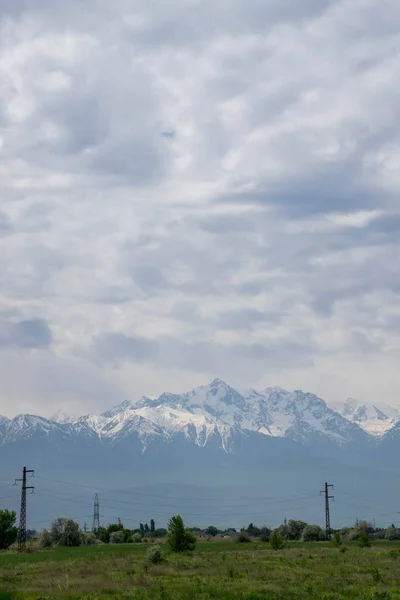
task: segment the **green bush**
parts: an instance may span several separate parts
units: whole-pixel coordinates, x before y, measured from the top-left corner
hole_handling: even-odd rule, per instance
[[[134,533],[131,537],[131,542],[134,543],[141,543],[142,541],[142,536],[140,534],[136,533]]]
[[[358,543],[359,547],[364,548],[372,546],[368,536],[368,535],[365,531],[364,531],[360,533]]]
[[[285,548],[286,544],[285,540],[279,529],[273,531],[270,537],[269,543],[270,543],[272,549],[275,550],[279,550]]]
[[[71,547],[80,546],[82,542],[81,532],[79,526],[79,524],[71,519],[63,518],[57,518],[52,524],[50,535],[52,541],[52,545],[57,545]]]
[[[259,537],[261,542],[268,542],[270,538],[271,534],[271,530],[267,527],[262,527],[260,530],[260,535]]]
[[[146,561],[151,564],[156,564],[161,563],[163,559],[161,547],[157,544],[156,544],[149,547],[146,553]]]
[[[340,533],[337,531],[335,531],[334,534],[332,542],[334,546],[338,547],[342,546],[342,541]]]
[[[302,535],[302,541],[307,542],[312,542],[321,541],[325,539],[325,533],[321,527],[317,525],[307,525],[304,529]]]
[[[400,529],[393,526],[393,525],[389,527],[388,527],[385,534],[385,539],[390,540],[399,540],[400,538]]]
[[[93,532],[85,532],[83,533],[82,534],[82,545],[88,546],[92,546],[96,544],[97,539]]]
[[[115,531],[110,534],[110,544],[120,544],[125,543],[125,533],[122,531]]]
[[[247,532],[243,531],[239,533],[236,538],[236,541],[240,543],[250,543],[251,541],[251,539]]]
[[[47,529],[43,529],[39,534],[37,543],[39,548],[42,549],[48,548],[52,547],[53,543],[52,542],[52,538],[50,533]]]

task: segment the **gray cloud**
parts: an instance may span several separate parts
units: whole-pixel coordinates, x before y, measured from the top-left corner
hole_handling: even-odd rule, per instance
[[[141,2],[92,0],[51,3],[46,0],[0,0],[0,192],[0,250],[3,267],[0,274],[0,372],[7,374],[9,348],[30,372],[32,400],[41,406],[58,394],[65,402],[90,406],[91,389],[98,393],[97,377],[107,389],[100,402],[106,404],[112,395],[160,392],[172,383],[180,389],[198,376],[219,376],[241,385],[277,383],[287,387],[302,385],[322,395],[332,394],[331,374],[341,373],[335,391],[344,397],[366,394],[371,401],[396,375],[399,358],[399,189],[400,133],[395,79],[398,68],[400,15],[395,0],[369,1],[297,0],[240,0],[188,3],[183,0]],[[52,371],[49,395],[39,382],[45,363]],[[28,388],[13,394],[15,406],[25,406]],[[90,372],[88,388],[81,383],[86,368]]]
[[[0,347],[12,347],[29,349],[34,348],[48,348],[52,342],[52,334],[47,322],[42,319],[31,319],[17,322],[0,322]]]
[[[228,374],[231,368],[246,367],[250,372],[259,374],[273,370],[280,370],[285,363],[290,362],[297,367],[303,367],[312,365],[312,355],[315,350],[311,344],[305,340],[282,339],[272,340],[267,344],[237,342],[229,345],[210,341],[199,341],[188,342],[174,338],[165,337],[159,338],[157,342],[148,339],[112,333],[105,333],[93,340],[92,353],[98,360],[115,364],[122,360],[134,363],[144,362],[156,367],[165,367],[196,372],[200,372],[205,374],[219,372],[223,374]]]
[[[147,339],[138,337],[130,336],[120,333],[108,333],[103,333],[94,340],[93,348],[94,356],[98,359],[111,362],[125,360],[140,362],[146,361],[153,357],[157,351],[158,345],[157,343]]]

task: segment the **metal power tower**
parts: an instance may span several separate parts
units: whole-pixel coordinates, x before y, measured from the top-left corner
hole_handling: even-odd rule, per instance
[[[22,553],[25,549],[27,536],[26,525],[26,490],[31,489],[33,494],[34,486],[27,486],[27,473],[34,474],[34,470],[28,469],[25,465],[23,468],[23,474],[22,478],[15,479],[15,486],[18,482],[22,482],[21,498],[20,519],[18,538],[18,551]]]
[[[100,528],[100,510],[98,494],[96,492],[95,497],[94,504],[93,521],[92,532],[97,536],[99,532]]]
[[[331,539],[331,535],[330,514],[330,508],[329,501],[330,499],[334,499],[334,496],[329,495],[329,488],[333,488],[333,485],[326,482],[325,481],[325,486],[324,490],[319,493],[323,494],[325,498],[325,512],[326,534],[326,539],[329,540]]]

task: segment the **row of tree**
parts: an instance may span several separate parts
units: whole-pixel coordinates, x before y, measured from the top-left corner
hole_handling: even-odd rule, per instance
[[[39,534],[39,547],[44,548],[59,546],[67,546],[71,547],[83,545],[93,545],[99,542],[93,532],[84,532],[80,530],[79,524],[71,519],[59,518],[53,522],[49,531],[45,529]],[[178,515],[171,518],[168,525],[168,530],[162,530],[168,545],[173,552],[180,552],[194,549],[196,542],[196,538],[190,530],[186,528],[181,517]],[[136,532],[125,529],[121,523],[109,525],[100,532],[100,540],[105,543],[113,543],[140,542],[143,538],[140,534],[140,527]],[[158,530],[154,529],[154,533]]]
[[[116,523],[100,528],[96,536],[90,532],[82,531],[77,523],[71,519],[59,518],[52,523],[50,530],[43,529],[38,538],[39,546],[43,548],[60,545],[65,546],[93,545],[99,540],[104,543],[139,543],[145,538],[171,538],[170,524],[179,522],[181,531],[185,531],[185,538],[188,545],[195,543],[196,536],[193,532],[200,531],[195,528],[186,528],[180,516],[172,518],[169,523],[169,529],[160,528],[156,529],[154,520],[150,520],[150,525],[141,523],[137,529],[129,529],[124,527],[120,520]],[[326,539],[326,533],[319,525],[309,524],[300,520],[291,520],[272,531],[269,527],[259,527],[251,523],[237,535],[238,541],[248,541],[254,537],[268,543],[274,535],[274,540],[281,539],[285,542],[293,540],[301,540],[307,542],[316,542]],[[393,524],[386,529],[376,528],[366,521],[357,521],[353,527],[348,527],[335,531],[335,539],[347,541],[377,539],[400,540],[400,529]],[[16,526],[16,512],[5,509],[0,511],[0,549],[7,549],[17,540],[18,530]],[[210,526],[204,530],[206,536],[214,537],[219,534],[227,533],[231,536],[236,534],[234,529],[223,531],[214,526]]]

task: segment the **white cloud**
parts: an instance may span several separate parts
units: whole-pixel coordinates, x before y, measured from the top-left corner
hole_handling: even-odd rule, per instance
[[[5,381],[0,410],[6,413],[12,388],[13,409],[53,413],[55,399],[83,412],[95,404],[91,395],[107,383],[107,393],[99,394],[98,405],[117,402],[120,395],[156,394],[173,385],[179,390],[217,375],[241,386],[269,384],[307,388],[328,397],[361,396],[374,401],[383,380],[395,381],[399,353],[399,181],[396,168],[400,146],[395,85],[400,45],[400,13],[396,0],[344,2],[313,0],[202,2],[194,0],[109,2],[29,3],[0,1],[0,250],[4,267],[1,272],[0,322],[4,324],[0,368]],[[24,323],[41,323],[42,343],[26,342]],[[18,364],[30,373],[29,385],[11,386]],[[51,386],[42,386],[43,364],[51,371]],[[392,384],[385,400],[399,403]],[[13,349],[11,369],[5,343]]]

